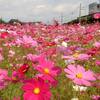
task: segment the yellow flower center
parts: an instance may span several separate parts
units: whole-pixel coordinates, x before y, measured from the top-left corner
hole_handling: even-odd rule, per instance
[[[44,71],[46,74],[49,74],[50,72],[51,71],[47,68],[45,68]]]
[[[78,78],[82,78],[83,77],[82,73],[77,73],[79,74],[76,74],[77,79]]]
[[[78,58],[79,54],[78,53],[76,53],[72,55],[74,56],[72,57]]]
[[[40,92],[40,88],[35,88],[33,91],[34,94],[39,94]]]

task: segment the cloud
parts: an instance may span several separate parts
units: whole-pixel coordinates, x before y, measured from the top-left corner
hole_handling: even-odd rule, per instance
[[[56,12],[61,13],[66,13],[67,12],[68,13],[74,10],[78,5],[77,3],[77,5],[69,4],[65,3],[67,4],[60,4],[56,6],[55,6],[53,10]]]
[[[46,8],[46,5],[37,5],[36,7],[37,9]]]
[[[2,17],[7,20],[11,19],[12,18],[17,18],[23,21],[39,21],[41,20],[47,22],[49,19],[50,21],[54,18],[56,18],[60,20],[61,14],[62,12],[66,21],[67,18],[68,20],[71,19],[71,13],[74,11],[75,16],[77,16],[79,9],[79,5],[81,1],[84,2],[84,6],[87,2],[85,3],[86,0],[0,0],[0,13],[1,17]],[[91,0],[93,1],[95,0]]]

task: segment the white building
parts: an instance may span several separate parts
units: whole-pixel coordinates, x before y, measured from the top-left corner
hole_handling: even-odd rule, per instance
[[[89,5],[89,14],[91,14],[95,13],[100,12],[100,2],[99,4],[96,2],[92,3]]]

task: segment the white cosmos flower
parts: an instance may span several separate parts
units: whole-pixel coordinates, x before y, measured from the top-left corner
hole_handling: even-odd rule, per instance
[[[73,89],[76,91],[86,91],[87,89],[87,87],[76,85],[72,87],[74,88]]]
[[[97,32],[100,32],[100,30],[97,30]]]
[[[74,64],[75,62],[76,61],[72,60],[68,59],[70,60],[65,60],[65,63],[68,64]]]
[[[68,44],[67,43],[63,41],[61,45],[65,47],[68,47]]]
[[[0,29],[0,32],[6,32],[6,29]]]
[[[77,98],[73,98],[70,100],[80,100]]]

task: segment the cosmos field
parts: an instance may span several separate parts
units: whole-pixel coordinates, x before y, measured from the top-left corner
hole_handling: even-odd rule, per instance
[[[96,22],[92,24],[81,25],[79,24],[63,25],[57,24],[59,25],[52,24],[54,25],[47,25],[42,23],[32,24],[16,24],[12,25],[10,24],[0,24],[0,100],[100,100],[100,23]]]

